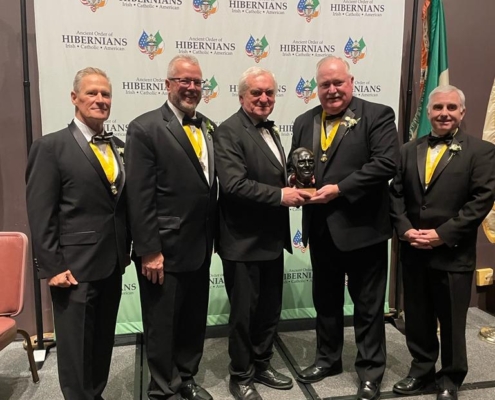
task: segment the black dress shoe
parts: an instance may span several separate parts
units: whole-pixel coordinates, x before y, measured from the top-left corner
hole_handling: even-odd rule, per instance
[[[229,385],[229,390],[233,397],[237,400],[262,400],[262,398],[257,391],[253,383],[252,382],[246,385],[242,384],[238,384],[238,383],[231,379],[230,378]]]
[[[337,363],[330,367],[319,367],[314,364],[311,365],[305,369],[301,371],[298,375],[297,380],[303,383],[314,383],[320,381],[326,377],[337,375],[343,372],[341,363]]]
[[[270,364],[266,370],[255,370],[254,380],[269,387],[274,389],[285,390],[292,389],[293,385],[292,379],[278,372],[277,372]]]
[[[416,393],[423,389],[431,383],[434,381],[432,381],[419,378],[414,378],[408,375],[407,377],[397,382],[393,387],[393,391],[397,393],[404,394],[408,395]]]
[[[187,400],[213,400],[213,398],[205,389],[193,382],[186,384],[182,386],[180,391],[183,398]]]
[[[446,390],[441,390],[437,395],[437,400],[458,400],[457,390],[455,389],[444,389]]]
[[[357,400],[379,400],[381,395],[380,390],[380,384],[378,383],[367,381],[366,381],[361,382],[361,383],[357,393]]]

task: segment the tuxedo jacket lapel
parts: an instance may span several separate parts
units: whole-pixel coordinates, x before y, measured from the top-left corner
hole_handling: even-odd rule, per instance
[[[122,193],[122,191],[125,181],[125,171],[121,156],[118,152],[117,147],[112,139],[110,142],[111,148],[118,165],[119,169],[119,173],[117,177],[117,181],[116,181],[118,193],[115,197],[116,201],[118,201]]]
[[[324,164],[320,162],[321,152],[321,122],[322,108],[320,107],[318,112],[313,118],[313,132],[312,149],[315,160],[315,168],[314,173],[316,179],[317,176],[320,181],[323,177],[322,173],[324,168]]]
[[[161,109],[166,126],[168,130],[174,137],[182,147],[203,181],[208,185],[204,172],[201,166],[198,158],[194,150],[190,141],[185,132],[183,127],[167,104],[165,102]]]
[[[287,182],[288,178],[287,176],[286,159],[284,150],[280,140],[280,138],[273,130],[272,135],[272,136],[277,147],[279,151],[282,162],[282,168],[284,172],[284,181]]]
[[[353,111],[349,107],[343,115],[339,126],[335,136],[329,149],[328,150],[327,155],[328,159],[327,164],[329,164],[335,153],[340,143],[344,137],[349,131],[350,128],[346,126],[345,122],[345,118],[348,117],[352,119],[355,115]]]
[[[93,151],[85,137],[74,122],[68,125],[69,130],[72,134],[88,160],[95,170],[100,178],[103,184],[110,196],[114,199],[115,197],[111,191],[110,185],[107,178],[102,166]]]
[[[440,160],[432,176],[432,178],[428,188],[432,188],[431,187],[435,182],[447,166],[451,161],[454,155],[449,149],[447,149]],[[451,144],[455,144],[459,145],[459,142],[455,136],[454,137]]]
[[[422,190],[425,191],[426,189],[425,183],[426,159],[428,148],[428,142],[426,141],[421,142],[417,147],[417,165],[418,173],[421,184]]]
[[[239,112],[243,124],[248,133],[256,144],[260,147],[261,150],[273,165],[278,169],[282,171],[284,168],[266,142],[261,135],[257,128],[253,124],[247,115],[241,109]],[[280,156],[283,161],[284,155],[283,151]],[[278,142],[274,139],[275,143]]]
[[[214,182],[214,149],[212,137],[210,133],[208,132],[207,125],[205,121],[206,117],[202,116],[203,120],[201,128],[203,136],[204,136],[208,154],[208,166],[209,178],[210,186],[212,186]]]
[[[315,115],[313,119],[313,149],[313,153],[315,157],[319,157],[321,146],[321,116],[322,110],[321,108],[320,112]]]
[[[342,117],[340,124],[330,147],[326,152],[328,160],[324,163],[316,162],[315,175],[318,173],[321,179],[324,173],[324,172],[329,166],[343,138],[349,133],[350,129],[344,122],[346,117],[352,118],[356,117],[354,111],[351,109],[352,103],[351,103]],[[322,109],[314,118],[313,142],[315,159],[319,160],[322,151],[321,146],[321,123]]]

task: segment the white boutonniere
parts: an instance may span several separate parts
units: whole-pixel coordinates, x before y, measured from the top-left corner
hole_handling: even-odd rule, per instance
[[[456,143],[452,143],[449,147],[449,151],[454,154],[462,150],[462,148],[460,144]]]
[[[350,129],[356,125],[360,120],[362,118],[355,119],[348,116],[346,116],[342,122],[341,120],[341,125],[343,125],[347,128]]]
[[[119,155],[121,159],[123,165],[125,164],[124,159],[124,147],[116,147],[117,152]]]
[[[208,139],[212,140],[211,139],[211,137],[215,129],[213,125],[210,120],[206,120],[207,135]]]
[[[462,148],[460,144],[456,143],[452,143],[449,147],[450,154],[449,161],[455,155],[462,150]]]
[[[280,138],[280,132],[278,126],[274,125],[273,124],[272,130],[275,135]]]

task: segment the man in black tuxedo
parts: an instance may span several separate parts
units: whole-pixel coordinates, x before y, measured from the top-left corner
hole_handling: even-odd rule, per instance
[[[123,147],[123,142],[104,131],[104,123],[109,117],[111,105],[111,85],[105,73],[97,68],[85,68],[76,74],[71,96],[75,109],[75,118],[67,128],[45,136],[35,141],[30,151],[26,175],[27,185],[27,208],[35,258],[39,278],[48,279],[52,296],[57,345],[57,357],[60,384],[65,400],[101,400],[108,377],[114,340],[114,334],[121,293],[122,274],[129,263],[129,239],[126,228],[126,216],[125,173],[118,149]]]
[[[408,376],[395,384],[394,391],[403,394],[413,394],[436,380],[439,390],[437,400],[457,400],[457,388],[462,384],[468,370],[465,338],[466,318],[470,301],[473,272],[476,265],[476,244],[478,227],[493,205],[495,185],[495,145],[470,136],[458,128],[465,113],[465,96],[457,87],[447,85],[436,88],[430,94],[427,109],[432,128],[430,135],[407,143],[402,147],[400,168],[391,186],[391,202],[392,216],[397,233],[401,240],[401,256],[403,275],[406,339],[409,350],[413,358]],[[439,344],[437,336],[437,318],[440,323],[442,369],[435,374],[435,366],[439,353]]]
[[[380,383],[384,373],[386,357],[384,322],[383,317],[388,264],[387,241],[392,235],[388,199],[388,181],[395,175],[398,156],[398,142],[393,109],[353,97],[353,77],[345,60],[331,56],[320,61],[317,66],[318,95],[321,104],[299,116],[294,122],[292,147],[289,162],[293,151],[300,147],[312,148],[316,163],[314,176],[317,192],[303,209],[303,244],[309,243],[313,274],[313,300],[317,314],[316,325],[317,345],[315,362],[299,374],[298,381],[311,383],[342,372],[343,317],[345,274],[348,278],[348,289],[354,304],[354,328],[358,352],[354,366],[361,382],[356,399],[377,400],[380,396]],[[290,172],[295,166],[289,165]]]
[[[252,382],[256,381],[276,389],[290,389],[293,385],[292,380],[273,369],[270,364],[273,353],[273,343],[281,310],[283,279],[283,249],[292,252],[291,244],[288,207],[301,205],[309,195],[303,191],[287,187],[285,156],[274,122],[267,119],[274,107],[277,87],[274,75],[269,71],[253,66],[244,72],[239,82],[239,98],[241,105],[240,110],[222,123],[214,134],[215,148],[215,161],[220,185],[219,208],[220,225],[217,250],[222,259],[226,289],[231,307],[229,322],[229,353],[231,360],[229,367],[230,377],[229,390],[236,400],[255,400],[262,399]]]
[[[194,381],[203,351],[209,293],[209,270],[213,247],[217,194],[212,135],[216,125],[195,110],[202,96],[202,73],[197,59],[189,55],[180,55],[172,59],[168,67],[166,83],[168,99],[163,106],[140,116],[129,124],[126,142],[126,165],[128,177],[128,195],[130,225],[134,240],[133,254],[139,277],[145,342],[151,378],[147,396],[152,400],[166,399],[211,400],[211,395]]]

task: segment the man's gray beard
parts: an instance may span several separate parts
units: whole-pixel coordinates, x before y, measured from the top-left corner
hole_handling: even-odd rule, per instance
[[[181,100],[179,96],[171,94],[169,98],[169,99],[174,106],[178,109],[186,113],[192,112],[194,114],[196,108],[199,103],[199,101],[195,104],[193,105],[189,104],[184,101]]]

